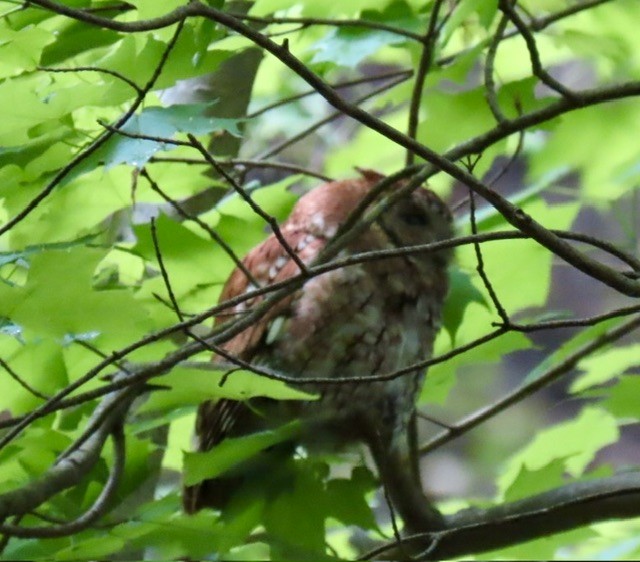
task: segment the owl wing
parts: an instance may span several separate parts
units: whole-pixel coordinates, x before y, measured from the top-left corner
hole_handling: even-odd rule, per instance
[[[198,451],[208,451],[228,437],[244,435],[261,429],[261,419],[244,402],[227,399],[203,402],[198,408],[196,424],[196,446]],[[300,272],[297,265],[276,237],[272,235],[250,252],[243,261],[244,266],[261,286],[266,286],[292,278]],[[264,316],[221,346],[227,353],[249,362],[263,351],[270,324],[276,317],[290,315],[296,292],[276,303]],[[183,502],[186,513],[193,513],[206,506],[220,508],[230,496],[233,485],[229,482],[222,483],[219,479],[211,479],[183,489]],[[311,235],[303,228],[284,228],[283,235],[290,248],[294,250],[305,264],[311,262],[326,243],[325,237]],[[226,282],[219,299],[220,304],[255,289],[252,282],[242,270],[236,268]],[[216,318],[216,325],[229,322],[241,315],[249,312],[264,300],[266,296],[258,296],[229,308]],[[213,362],[219,358],[214,355]]]
[[[250,252],[242,262],[260,286],[267,286],[285,281],[299,274],[300,269],[276,237],[272,235]],[[296,296],[295,292],[276,303],[268,312],[257,321],[222,345],[224,351],[249,362],[260,350],[272,321],[276,317],[287,314]],[[301,228],[284,230],[283,235],[290,248],[297,254],[303,263],[308,264],[315,258],[326,243],[326,238],[313,235]],[[256,288],[243,271],[237,268],[232,272],[221,293],[219,302],[222,303],[251,291]],[[216,326],[249,312],[267,297],[259,296],[240,303],[216,318]]]

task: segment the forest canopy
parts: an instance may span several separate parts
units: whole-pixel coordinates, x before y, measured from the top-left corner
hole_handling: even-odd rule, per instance
[[[640,284],[639,232],[640,4],[634,0],[385,0],[313,1],[0,0],[0,534],[3,559],[315,559],[570,558],[631,559],[640,557],[638,456]],[[211,365],[212,351],[233,337],[233,329],[213,327],[213,319],[231,305],[218,301],[224,282],[248,251],[281,225],[302,193],[326,181],[357,177],[355,167],[374,169],[396,181],[429,185],[452,209],[457,234],[444,245],[455,250],[444,316],[433,354],[419,365],[428,371],[418,404],[422,483],[445,517],[446,528],[407,538],[387,502],[375,469],[358,448],[339,453],[300,451],[281,467],[285,484],[237,501],[228,513],[209,509],[187,517],[181,509],[180,485],[208,479],[288,438],[293,426],[231,440],[203,457],[190,449],[196,406],[205,399],[310,399],[277,374],[269,377],[244,364]],[[259,289],[265,304],[237,322],[237,331],[254,322],[312,277],[344,265],[337,254],[315,264],[287,284]],[[352,230],[368,219],[353,219]]]

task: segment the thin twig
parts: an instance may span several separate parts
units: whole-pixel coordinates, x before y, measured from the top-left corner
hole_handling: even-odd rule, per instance
[[[100,67],[86,66],[82,66],[67,68],[39,67],[36,69],[43,71],[54,73],[64,73],[87,72],[96,72],[111,75],[124,82],[133,88],[138,96],[144,97],[145,95],[144,89],[139,86],[132,80],[118,72],[110,69]]]
[[[281,246],[298,267],[300,271],[304,276],[308,276],[308,271],[307,267],[295,251],[290,245],[282,233],[276,219],[264,211],[261,206],[256,203],[242,186],[222,168],[200,141],[192,134],[188,134],[189,141],[194,148],[199,151],[216,172],[221,175],[236,192],[251,208],[254,213],[259,216],[268,224]]]
[[[485,270],[483,257],[480,243],[476,241],[473,245],[476,257],[477,264],[476,269],[487,291],[504,327],[508,328],[510,324],[510,320],[507,313],[499,299],[495,290]],[[471,231],[474,236],[478,234],[475,212],[476,212],[475,197],[474,191],[469,191],[470,209],[470,221]]]
[[[335,83],[331,86],[337,90],[367,83],[404,77],[409,78],[413,75],[413,70],[398,70],[372,76],[363,77],[358,79]],[[252,119],[269,111],[312,95],[318,95],[315,89],[308,90],[288,97],[267,105],[247,115],[247,119]]]
[[[399,548],[403,550],[403,545],[399,528],[397,521],[397,516],[386,485],[382,481],[382,489],[386,504],[389,511],[392,528],[395,541]],[[405,558],[409,559],[408,558],[406,551],[405,554]]]
[[[499,44],[503,40],[503,36],[509,19],[504,13],[499,22],[488,49],[484,69],[484,75],[485,97],[491,111],[498,125],[504,124],[508,120],[503,113],[499,105],[494,78],[494,64]]]
[[[171,284],[169,280],[169,277],[160,248],[157,232],[155,218],[151,218],[150,227],[151,225],[151,233],[155,255],[160,269],[164,284],[169,296],[170,301],[177,316],[180,322],[184,322],[185,319],[180,308]]]
[[[524,144],[525,131],[518,132],[518,138],[516,147],[513,153],[507,161],[495,175],[495,176],[489,179],[487,183],[489,187],[494,187],[499,180],[504,176],[515,163],[521,154]]]
[[[255,23],[283,25],[284,24],[300,24],[306,27],[314,25],[321,25],[335,27],[362,27],[370,29],[385,31],[398,35],[406,37],[415,41],[422,42],[422,37],[418,34],[409,31],[403,28],[378,22],[361,19],[338,19],[326,18],[304,17],[262,17],[235,12],[226,12],[231,16],[237,19]]]
[[[149,183],[150,187],[175,209],[180,216],[197,224],[223,249],[232,260],[236,267],[246,276],[250,283],[257,287],[261,286],[255,278],[235,252],[231,246],[211,227],[198,217],[187,212],[181,205],[162,190],[157,182],[153,179],[144,167],[140,173]],[[152,218],[152,235],[155,230],[155,224]]]
[[[530,24],[530,28],[535,31],[542,31],[550,25],[568,17],[610,2],[613,0],[584,0],[584,1],[576,3],[556,12],[543,17],[532,20]]]
[[[250,159],[228,159],[228,160],[218,160],[219,165],[225,167],[269,168],[279,170],[305,175],[325,181],[332,181],[332,178],[323,174],[299,165],[283,162],[261,161]],[[154,156],[148,161],[152,163],[169,162],[197,165],[209,165],[206,160],[198,158],[176,157],[160,157]]]
[[[310,134],[331,122],[339,118],[344,114],[340,111],[334,111],[325,117],[313,123],[294,135],[289,136],[286,140],[278,144],[255,156],[253,160],[260,160],[270,158],[280,153],[287,148],[309,136]],[[384,92],[408,80],[409,76],[403,75],[388,83],[381,86],[358,98],[354,102],[355,105],[359,105],[383,92]]]
[[[38,398],[45,400],[49,400],[49,397],[31,386],[20,376],[16,372],[4,359],[0,358],[0,366],[8,373],[11,378],[23,388],[31,394]]]
[[[416,414],[418,417],[427,421],[430,423],[449,431],[453,431],[454,430],[452,426],[439,420],[420,410],[416,410]]]
[[[442,0],[435,0],[431,9],[427,31],[422,40],[423,45],[420,59],[417,70],[409,108],[409,118],[407,130],[407,135],[416,140],[419,119],[420,107],[425,81],[433,62],[435,45],[437,41],[439,33],[439,29],[436,24],[442,4]],[[413,164],[415,159],[415,155],[411,150],[407,150],[405,165],[409,166]]]
[[[449,430],[443,432],[420,448],[421,454],[425,454],[439,447],[476,427],[485,421],[491,419],[511,406],[530,396],[539,390],[554,382],[574,368],[580,360],[591,355],[603,347],[625,336],[640,327],[640,315],[636,315],[628,321],[594,339],[571,354],[531,382],[524,384],[495,402],[478,410],[457,423]]]
[[[79,339],[75,339],[74,342],[84,348],[92,352],[103,359],[108,359],[109,355],[105,353],[85,340]],[[123,362],[117,361],[113,363],[119,369],[124,372],[129,372],[126,365]]]
[[[537,47],[535,39],[531,31],[520,17],[518,13],[514,10],[512,3],[515,0],[499,0],[499,8],[509,19],[516,27],[524,40],[528,49],[532,68],[534,75],[543,83],[563,96],[570,99],[575,102],[577,100],[576,93],[565,86],[550,75],[543,67]]]

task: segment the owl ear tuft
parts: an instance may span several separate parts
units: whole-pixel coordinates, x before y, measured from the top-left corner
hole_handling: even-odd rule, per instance
[[[376,183],[382,181],[386,176],[372,169],[366,168],[362,168],[355,166],[355,170],[363,176],[363,178],[367,180],[372,183]]]

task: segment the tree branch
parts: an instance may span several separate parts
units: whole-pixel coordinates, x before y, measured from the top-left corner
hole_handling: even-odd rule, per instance
[[[8,536],[27,538],[54,538],[72,535],[88,528],[102,516],[107,510],[119,483],[124,469],[125,457],[125,443],[124,434],[121,427],[115,426],[112,430],[112,434],[114,446],[114,463],[105,486],[92,506],[80,516],[74,520],[67,523],[61,523],[55,526],[33,527],[25,527],[13,524],[0,524],[0,531],[3,535]]]
[[[445,528],[441,531],[414,535],[402,539],[402,544],[412,552],[415,560],[433,560],[457,558],[467,554],[484,552],[596,523],[618,518],[636,517],[640,515],[640,473],[625,473],[602,479],[575,482],[525,499],[484,509],[470,508],[445,517]],[[395,542],[370,551],[360,559],[366,560],[383,558],[392,559],[402,555]]]
[[[11,515],[21,515],[34,510],[50,498],[64,490],[79,484],[98,460],[107,437],[116,431],[121,424],[134,398],[141,392],[142,386],[139,384],[121,391],[112,393],[99,404],[89,421],[87,426],[91,427],[94,420],[101,420],[90,436],[81,436],[81,443],[66,454],[61,455],[53,466],[40,477],[17,489],[0,495],[0,521]],[[123,373],[123,377],[129,376]]]
[[[416,74],[414,86],[410,100],[409,117],[407,132],[408,136],[415,139],[416,138],[419,119],[420,107],[425,81],[431,67],[434,57],[434,52],[440,29],[437,25],[439,14],[442,4],[442,0],[435,0],[432,7],[427,30],[422,40],[423,45],[421,55]],[[406,166],[411,166],[414,162],[415,154],[411,150],[407,151]]]

